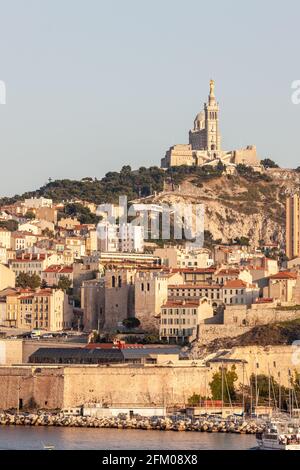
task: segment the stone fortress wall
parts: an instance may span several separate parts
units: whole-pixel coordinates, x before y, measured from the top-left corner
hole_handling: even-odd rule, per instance
[[[221,367],[222,360],[219,356],[218,362],[208,362],[206,367],[202,360],[178,361],[173,361],[173,364],[140,366],[132,365],[88,366],[36,366],[29,365],[6,367],[0,367],[0,409],[16,408],[20,399],[24,407],[31,402],[35,402],[40,409],[56,409],[79,406],[89,403],[105,403],[109,405],[142,405],[147,406],[162,405],[169,406],[178,405],[183,406],[187,404],[189,397],[195,393],[204,395],[209,392],[209,384],[214,373]],[[225,351],[223,357],[236,360],[246,360],[243,372],[243,365],[239,362],[235,363],[238,376],[238,384],[242,383],[244,373],[245,381],[253,373],[271,375],[284,386],[288,386],[296,369],[300,373],[300,356],[293,346],[262,347],[253,346],[234,348],[230,351]]]

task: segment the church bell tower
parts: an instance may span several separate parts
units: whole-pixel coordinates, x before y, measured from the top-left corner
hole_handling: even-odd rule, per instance
[[[215,93],[215,84],[214,80],[210,80],[210,92],[208,98],[208,103],[206,103],[204,108],[205,114],[206,145],[206,149],[211,152],[217,152],[221,150],[221,139],[219,131],[219,105],[216,100]]]

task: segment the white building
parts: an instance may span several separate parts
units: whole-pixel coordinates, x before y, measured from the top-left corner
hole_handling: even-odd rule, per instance
[[[119,227],[119,251],[124,252],[135,252],[142,253],[144,250],[144,227],[140,226],[135,226],[129,223],[125,224],[121,224]]]
[[[99,250],[102,252],[119,252],[119,244],[118,229],[117,225],[109,223],[105,221],[99,223],[97,227],[97,233],[99,241]]]
[[[232,305],[237,304],[246,305],[250,305],[256,302],[259,297],[259,289],[257,285],[253,284],[249,284],[240,279],[230,280],[225,283],[223,289],[223,300],[225,305]]]
[[[135,226],[129,223],[125,223],[120,225],[114,224],[105,221],[98,224],[97,230],[99,241],[99,248],[101,252],[131,252],[142,253],[144,250],[144,228],[139,226]]]
[[[42,197],[40,198],[35,198],[25,199],[24,203],[24,207],[28,209],[38,209],[44,207],[52,207],[53,203],[52,199],[47,199]]]
[[[209,250],[205,249],[194,250],[194,251],[172,246],[164,246],[164,248],[158,248],[154,251],[154,255],[159,256],[162,260],[162,264],[167,266],[171,268],[206,268],[212,266],[214,263],[213,259],[211,258]]]
[[[37,225],[30,223],[19,224],[19,229],[17,229],[21,232],[30,232],[35,235],[37,235],[41,233],[41,231]]]

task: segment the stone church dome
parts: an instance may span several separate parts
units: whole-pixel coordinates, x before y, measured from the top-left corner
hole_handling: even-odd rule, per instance
[[[194,121],[194,128],[195,130],[200,129],[202,128],[202,124],[205,120],[205,115],[204,111],[200,111],[202,112],[198,113]]]

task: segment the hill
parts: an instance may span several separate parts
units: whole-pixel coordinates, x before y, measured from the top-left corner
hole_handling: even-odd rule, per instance
[[[221,164],[216,167],[174,167],[165,171],[157,167],[143,168],[134,171],[128,166],[124,166],[120,172],[109,172],[100,180],[87,177],[78,182],[68,179],[52,181],[35,191],[29,192],[9,198],[0,198],[0,207],[26,198],[43,196],[52,199],[56,202],[67,201],[79,199],[97,204],[108,202],[118,203],[119,196],[127,195],[129,201],[143,201],[146,197],[148,202],[173,204],[179,202],[204,204],[206,214],[205,227],[212,239],[227,242],[237,237],[246,237],[258,246],[259,240],[283,242],[284,234],[285,200],[286,192],[300,188],[300,173],[295,170],[283,170],[278,168],[268,169],[262,174],[254,172],[251,168],[239,165],[234,175],[225,174],[224,168]]]
[[[300,319],[296,320],[259,326],[254,327],[249,331],[241,335],[234,338],[219,338],[212,341],[203,347],[196,343],[193,345],[189,354],[194,358],[200,357],[204,357],[209,354],[226,349],[231,349],[235,347],[250,346],[258,345],[263,346],[290,345],[295,341],[298,341],[300,336]]]

